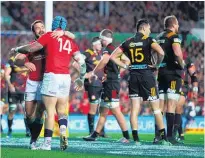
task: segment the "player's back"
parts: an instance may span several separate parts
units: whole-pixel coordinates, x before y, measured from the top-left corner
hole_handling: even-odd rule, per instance
[[[164,31],[158,35],[157,40],[157,41],[160,45],[164,51],[165,53],[165,55],[160,67],[160,72],[163,73],[171,74],[176,73],[180,74],[181,73],[181,69],[177,63],[176,65],[176,56],[173,50],[172,45],[175,44],[181,44],[181,40],[179,39],[178,35],[170,30],[166,30]]]
[[[48,32],[39,39],[38,42],[44,46],[46,54],[46,65],[45,72],[47,73],[51,72],[57,74],[69,74],[69,65],[72,57],[74,53],[79,51],[78,47],[74,40],[65,36],[60,37],[58,40],[54,38],[51,37],[51,33],[53,32]]]
[[[141,33],[136,33],[136,35],[134,37],[130,38],[121,44],[120,48],[125,52],[126,56],[130,59],[131,63],[131,70],[133,71],[137,71],[139,72],[141,70],[150,69],[148,65],[151,65],[151,44],[156,42],[156,40],[155,40],[150,37],[146,36]]]

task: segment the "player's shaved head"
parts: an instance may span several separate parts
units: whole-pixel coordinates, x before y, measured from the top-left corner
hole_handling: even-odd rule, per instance
[[[175,24],[177,23],[177,19],[176,16],[172,15],[170,16],[166,16],[164,20],[164,27],[165,29],[168,28],[172,27],[174,23]]]

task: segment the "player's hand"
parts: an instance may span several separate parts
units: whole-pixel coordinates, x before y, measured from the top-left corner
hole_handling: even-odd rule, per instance
[[[64,31],[62,30],[56,30],[52,32],[51,37],[58,39],[62,36],[64,35]]]
[[[84,79],[77,78],[74,82],[75,84],[74,88],[76,91],[80,91],[83,90],[84,83]]]
[[[11,84],[7,87],[9,87],[9,91],[11,92],[15,92],[15,88],[13,84]]]
[[[33,63],[29,62],[28,62],[24,64],[27,69],[28,67],[29,71],[33,72],[31,71],[36,71],[36,67]]]

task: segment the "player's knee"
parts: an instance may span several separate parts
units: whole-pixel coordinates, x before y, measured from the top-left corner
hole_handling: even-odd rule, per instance
[[[167,94],[167,98],[172,100],[179,101],[180,95],[181,94],[177,94],[169,93]]]

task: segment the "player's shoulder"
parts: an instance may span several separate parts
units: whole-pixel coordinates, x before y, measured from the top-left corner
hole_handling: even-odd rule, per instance
[[[110,43],[105,49],[105,50],[112,51],[116,48],[113,44],[114,43]]]
[[[93,50],[88,48],[88,49],[85,50],[84,54],[87,54],[92,56],[94,53],[94,51]]]

